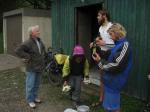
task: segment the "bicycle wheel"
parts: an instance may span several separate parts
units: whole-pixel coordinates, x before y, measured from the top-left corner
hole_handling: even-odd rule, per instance
[[[53,73],[49,71],[48,75],[48,79],[50,84],[56,86],[60,86],[62,83],[62,78],[61,73]]]

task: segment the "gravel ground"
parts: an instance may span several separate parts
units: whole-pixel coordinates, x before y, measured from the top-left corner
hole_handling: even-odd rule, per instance
[[[22,64],[20,59],[14,56],[6,54],[0,54],[0,112],[62,112],[67,108],[72,108],[72,103],[69,99],[67,95],[62,94],[61,89],[61,87],[54,87],[49,84],[46,76],[43,76],[42,85],[41,83],[40,92],[40,96],[43,102],[40,104],[38,104],[36,109],[31,109],[27,104],[25,100],[25,75],[20,68],[22,68]],[[88,103],[87,104],[88,99],[87,95],[90,94],[91,94],[92,90],[93,87],[91,87],[88,94],[85,93],[86,94],[82,94],[82,98],[87,105]]]
[[[22,64],[20,59],[14,56],[6,54],[0,54],[0,71],[11,69],[15,69],[14,68],[22,66],[24,64]]]
[[[54,87],[49,84],[46,76],[43,76],[42,85],[41,83],[40,91],[40,95],[39,95],[43,102],[40,104],[38,104],[36,109],[30,109],[25,100],[24,85],[25,78],[25,74],[18,69],[16,69],[12,70],[4,71],[0,72],[0,111],[3,112],[62,112],[67,108],[72,108],[72,104],[67,95],[61,93],[61,87]],[[86,104],[90,104],[90,102],[88,102],[89,97],[89,93],[90,95],[92,91],[92,88],[90,92],[88,93],[83,92],[81,98],[83,102],[86,102]],[[94,112],[93,110],[92,112]],[[84,89],[83,90],[84,92]]]
[[[61,87],[54,87],[49,84],[46,75],[43,75],[42,83],[40,89],[40,95],[39,95],[43,102],[40,104],[38,104],[36,109],[30,109],[25,100],[25,91],[24,87],[25,83],[25,74],[21,71],[20,67],[22,66],[21,61],[17,58],[13,56],[4,54],[0,54],[0,112],[65,112],[63,111],[67,108],[71,108],[72,107],[72,103],[69,99],[67,95],[61,93]],[[122,112],[142,112],[141,110],[143,107],[143,102],[132,97],[129,97],[125,95],[122,95],[121,104]],[[90,85],[86,86],[84,84],[82,91],[81,99],[84,104],[89,105],[94,101],[94,102],[98,100],[98,87],[94,85]],[[90,108],[91,112],[104,112],[102,108],[100,106],[95,108]]]

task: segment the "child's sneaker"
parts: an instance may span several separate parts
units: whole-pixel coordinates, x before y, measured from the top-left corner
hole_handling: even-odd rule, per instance
[[[76,101],[73,101],[72,104],[74,109],[77,109],[79,105]]]

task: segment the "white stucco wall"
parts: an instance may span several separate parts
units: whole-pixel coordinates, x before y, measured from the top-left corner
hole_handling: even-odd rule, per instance
[[[47,48],[53,44],[51,44],[52,42],[52,29],[51,18],[49,17],[35,17],[23,16],[22,21],[22,41],[24,41],[28,39],[29,37],[28,31],[28,27],[35,25],[39,25],[40,27],[40,34],[41,32],[40,36],[44,43],[46,47]]]

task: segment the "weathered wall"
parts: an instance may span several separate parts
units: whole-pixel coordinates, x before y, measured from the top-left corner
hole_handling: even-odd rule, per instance
[[[21,41],[24,41],[28,39],[29,37],[28,31],[28,27],[35,25],[39,25],[40,29],[40,37],[43,41],[46,47],[47,47],[51,46],[52,40],[52,35],[51,22],[51,18],[49,17],[35,17],[25,16],[24,15],[23,20],[22,33],[23,31],[22,36],[23,40]]]

